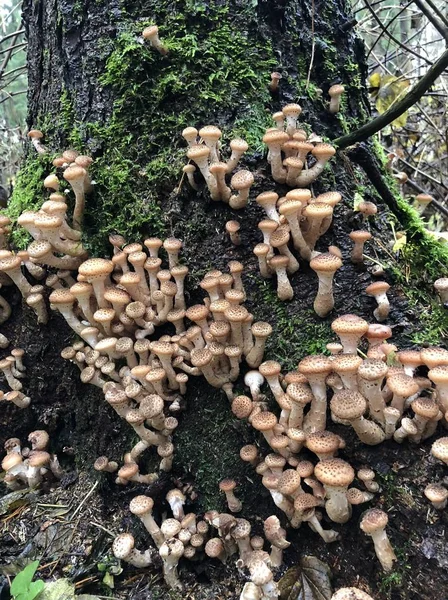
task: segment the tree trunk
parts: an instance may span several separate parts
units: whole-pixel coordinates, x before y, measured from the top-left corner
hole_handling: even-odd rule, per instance
[[[266,127],[272,126],[271,114],[290,102],[299,102],[303,108],[300,121],[317,134],[331,140],[362,125],[369,117],[363,44],[356,37],[344,0],[310,0],[134,1],[24,0],[23,8],[28,40],[29,86],[28,126],[41,129],[51,153],[72,147],[94,157],[92,172],[96,190],[88,200],[84,242],[94,256],[110,255],[107,234],[118,231],[129,241],[139,241],[150,235],[173,235],[183,240],[183,256],[189,267],[188,304],[200,302],[203,295],[197,284],[208,269],[226,270],[229,259],[243,262],[248,307],[256,319],[270,322],[274,329],[265,357],[281,362],[284,372],[295,368],[303,356],[324,351],[326,343],[335,340],[329,325],[335,316],[353,312],[373,322],[374,300],[363,292],[373,280],[369,269],[355,267],[350,261],[350,231],[365,227],[353,204],[357,195],[378,205],[378,214],[368,225],[375,239],[365,251],[373,260],[365,264],[384,263],[391,288],[391,313],[387,323],[394,327],[393,342],[404,347],[423,342],[438,343],[448,320],[430,294],[446,254],[425,237],[420,221],[399,196],[394,184],[383,168],[381,152],[373,142],[336,156],[312,188],[315,195],[335,189],[343,193],[343,202],[336,208],[333,226],[317,244],[322,252],[332,243],[342,250],[344,265],[336,275],[335,310],[326,320],[316,316],[312,308],[318,284],[315,274],[305,262],[292,278],[294,298],[290,304],[278,301],[273,281],[261,279],[252,249],[261,239],[256,224],[265,216],[253,199],[259,192],[274,189],[282,196],[289,188],[273,183],[261,140]],[[13,318],[6,326],[8,336],[27,351],[32,408],[19,412],[8,406],[1,420],[10,425],[4,435],[24,438],[32,428],[47,428],[54,437],[54,447],[69,464],[74,453],[78,471],[92,472],[91,463],[102,453],[118,461],[133,441],[126,425],[119,423],[99,392],[78,382],[78,372],[58,356],[72,336],[60,318],[53,316],[49,324],[38,329],[29,310],[17,301]],[[239,460],[239,447],[259,438],[251,427],[233,417],[223,393],[208,386],[202,378],[191,378],[175,441],[174,476],[192,484],[197,493],[199,510],[225,509],[217,484],[224,477],[237,477],[245,515],[252,522],[256,513],[265,519],[274,509],[257,475]],[[242,164],[256,175],[249,207],[236,213],[223,203],[212,202],[206,188],[196,194],[181,177],[187,148],[181,134],[184,127],[209,124],[222,128],[224,149],[232,137],[243,137],[250,145]],[[336,588],[346,584],[355,585],[359,573],[378,599],[390,597],[376,590],[381,578],[371,557],[371,548],[357,530],[357,511],[350,526],[341,529],[342,543],[323,547],[310,531],[288,533],[294,544],[288,562],[304,551],[325,559],[333,568]],[[37,156],[30,147],[9,208],[12,216],[42,203],[42,178],[52,170],[49,155]],[[367,449],[341,428],[348,440],[346,456],[357,468],[366,462],[390,477],[398,448]],[[420,515],[402,501],[390,525],[396,546],[405,544],[408,535],[399,529]],[[406,571],[414,590],[407,598],[423,598],[428,568],[421,555],[414,557],[415,577]],[[102,479],[102,499],[119,510],[129,525],[126,505],[130,497]],[[170,53],[163,57],[139,37],[144,27],[156,23]],[[341,111],[334,116],[328,112],[328,88],[342,82],[346,89]],[[241,222],[242,246],[232,246],[223,227],[230,218]],[[408,244],[399,252],[392,248],[392,222],[394,231],[407,230]],[[160,500],[172,485],[172,477],[164,476],[150,493]],[[270,72],[281,71],[280,91],[269,93]],[[197,594],[219,594],[219,576],[209,575],[214,587]],[[412,452],[406,448],[400,461],[412,464]],[[14,238],[17,245],[25,243],[17,232]],[[244,391],[243,380],[238,380],[236,390]],[[394,489],[388,499],[399,503]]]

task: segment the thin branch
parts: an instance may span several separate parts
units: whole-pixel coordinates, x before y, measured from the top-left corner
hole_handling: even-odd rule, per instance
[[[312,0],[311,28],[312,44],[310,61],[305,89],[307,90],[309,86],[314,61],[315,49],[315,0]]]
[[[393,22],[412,4],[414,0],[409,0],[409,2],[390,20],[387,24],[385,28],[380,34],[375,41],[369,51],[366,58],[368,59],[370,54],[373,50],[382,37],[389,29]]]
[[[25,33],[25,29],[21,29],[6,35],[0,38],[0,44],[1,44],[5,41],[11,38],[19,35],[23,33]]]
[[[22,42],[20,43],[15,45],[8,48],[4,50],[0,50],[0,54],[5,54],[18,48],[21,48],[27,45],[27,43],[26,42]]]
[[[414,0],[414,2],[418,8],[419,8],[429,21],[434,27],[444,38],[448,43],[448,29],[444,25],[444,23],[439,20],[438,15],[440,14],[437,8],[433,6],[429,9],[422,0]]]
[[[427,173],[423,171],[419,171],[419,174],[435,184],[441,186],[447,190],[448,190],[448,185],[443,182],[444,181],[439,181]],[[406,166],[411,169],[415,168],[412,164],[400,157],[398,157],[399,162],[400,161]]]
[[[13,52],[14,46],[20,34],[17,31],[13,36],[11,45],[7,51],[5,57],[1,66],[0,67],[0,81],[1,79]]]
[[[333,142],[340,150],[361,141],[373,135],[391,123],[405,112],[418,101],[427,92],[434,82],[443,72],[448,66],[448,50],[446,50],[421,79],[411,89],[401,100],[393,104],[388,110],[360,128],[358,130],[333,140]]]
[[[0,99],[0,104],[10,99],[15,96],[23,94],[26,94],[28,90],[24,89],[26,90],[21,90],[16,92],[12,92],[7,95],[7,97],[6,97],[1,100]],[[4,91],[3,89],[2,91]]]

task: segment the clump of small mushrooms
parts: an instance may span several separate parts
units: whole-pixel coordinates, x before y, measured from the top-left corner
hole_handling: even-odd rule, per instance
[[[122,533],[115,538],[112,549],[114,556],[139,568],[143,568],[153,563],[157,551],[162,561],[165,581],[170,588],[183,589],[178,570],[181,557],[192,561],[205,556],[220,561],[224,564],[233,560],[240,571],[247,570],[250,580],[244,587],[239,600],[247,600],[252,597],[269,600],[279,598],[273,571],[282,565],[282,552],[290,545],[286,538],[286,533],[276,516],[270,516],[264,522],[264,532],[266,539],[270,544],[270,553],[264,550],[265,540],[259,536],[251,536],[251,523],[245,519],[236,517],[231,514],[210,510],[200,517],[194,513],[186,513],[184,509],[187,498],[179,489],[173,488],[165,496],[173,516],[162,519],[159,526],[154,514],[166,513],[162,506],[156,506],[152,497],[144,495],[137,496],[132,499],[129,506],[130,512],[140,520],[151,537],[155,548],[149,548],[142,552],[136,549],[133,536],[129,533]],[[257,594],[250,597],[249,592]]]
[[[43,430],[37,430],[30,433],[28,437],[28,441],[31,447],[23,447],[19,438],[11,438],[5,441],[4,448],[6,455],[2,461],[1,467],[5,473],[3,481],[9,490],[13,491],[25,488],[35,488],[44,482],[50,482],[61,479],[63,473],[56,455],[49,452],[48,447],[50,440],[48,433]]]
[[[221,153],[220,140],[222,133],[220,129],[213,125],[206,125],[198,130],[194,127],[188,127],[183,130],[182,134],[188,145],[187,156],[190,162],[184,168],[184,172],[187,176],[190,184],[194,189],[198,189],[194,176],[196,169],[195,164],[201,173],[213,200],[228,203],[231,208],[236,209],[244,208],[248,202],[250,188],[254,182],[254,176],[250,171],[242,169],[234,173],[230,179],[230,188],[226,180],[237,167],[242,156],[248,149],[248,143],[239,138],[231,140],[230,145],[231,154],[226,163],[222,160]]]
[[[31,402],[30,398],[21,391],[23,388],[22,380],[26,375],[26,368],[23,362],[23,358],[25,353],[23,349],[18,348],[14,348],[9,355],[0,361],[0,368],[7,383],[7,384],[11,389],[7,392],[0,391],[0,400],[10,401],[20,409],[27,408]],[[6,345],[10,344],[8,341]]]

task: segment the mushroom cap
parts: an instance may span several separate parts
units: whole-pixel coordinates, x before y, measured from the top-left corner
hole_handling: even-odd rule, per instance
[[[279,208],[279,213],[286,216],[294,214],[299,212],[302,207],[302,202],[294,199],[288,199],[283,202]]]
[[[272,191],[267,191],[260,194],[256,197],[256,202],[263,207],[275,205],[279,197],[277,193]],[[273,228],[273,223],[275,223],[275,229],[277,228],[278,224],[274,221],[266,219],[257,224],[260,229],[262,229],[261,224],[265,225],[265,221],[268,221],[270,223],[270,227]]]
[[[336,151],[335,147],[330,144],[326,143],[317,143],[311,153],[318,159],[328,159],[335,155]]]
[[[308,385],[301,383],[292,383],[287,386],[286,392],[288,396],[295,402],[305,405],[311,402],[314,398],[313,394],[311,390]]]
[[[365,499],[364,493],[363,492],[356,488],[351,488],[347,490],[346,495],[348,502],[353,505],[358,505],[364,503]]]
[[[86,176],[87,172],[84,168],[80,166],[75,164],[66,168],[63,174],[64,179],[68,181],[84,180],[85,176]]]
[[[258,371],[266,378],[270,377],[277,376],[281,373],[281,366],[278,362],[270,360],[271,361],[266,361],[260,364]]]
[[[229,145],[232,151],[241,152],[245,152],[247,151],[249,147],[246,141],[240,138],[236,138],[232,140],[231,140]]]
[[[285,117],[291,116],[292,117],[296,117],[296,118],[301,114],[302,110],[301,106],[295,103],[291,103],[286,105],[282,108],[282,112]]]
[[[418,203],[424,205],[428,205],[431,201],[432,203],[433,198],[431,195],[424,193],[420,193],[415,197]]]
[[[371,534],[377,531],[385,528],[388,522],[388,515],[383,511],[377,508],[373,508],[368,510],[364,515],[360,523],[361,530],[368,534]]]
[[[282,494],[289,495],[293,493],[299,486],[301,482],[301,478],[297,471],[293,469],[287,469],[283,471],[283,472],[278,481],[278,491]]]
[[[122,533],[116,537],[113,543],[112,547],[112,551],[115,557],[119,559],[125,559],[130,554],[134,547],[135,543],[134,537],[129,533]]]
[[[359,212],[360,212],[365,215],[371,216],[377,213],[378,210],[376,205],[374,203],[366,201],[364,201],[359,204],[358,208]]]
[[[341,354],[334,356],[332,362],[333,370],[337,373],[344,373],[357,372],[363,363],[363,359],[359,356],[355,354],[350,354]]]
[[[285,245],[289,242],[290,236],[288,229],[284,227],[279,227],[270,235],[270,243],[273,248],[277,248]]]
[[[270,250],[270,246],[267,244],[261,243],[259,244],[258,244],[254,247],[253,252],[257,257],[267,256]]]
[[[319,506],[319,501],[314,495],[307,493],[302,493],[297,496],[294,501],[294,507],[296,511],[303,513],[313,509]]]
[[[288,438],[294,441],[300,442],[302,443],[306,441],[306,434],[303,430],[296,428],[291,428],[287,429],[286,434]]]
[[[327,430],[313,433],[307,435],[306,440],[306,445],[309,450],[314,453],[318,454],[323,453],[323,454],[336,452],[339,448],[340,438],[335,434]]]
[[[228,492],[232,491],[236,488],[237,484],[233,479],[224,479],[219,482],[219,489],[224,492]]]
[[[316,197],[315,202],[328,204],[329,205],[333,207],[337,205],[342,199],[342,197],[341,193],[335,191],[332,191],[321,194],[320,194]]]
[[[235,233],[239,231],[241,227],[239,222],[234,220],[231,220],[227,222],[226,221],[225,228],[228,233]]]
[[[353,230],[349,235],[350,239],[354,242],[365,242],[371,239],[373,235],[369,232],[365,230]]]
[[[439,407],[437,403],[431,398],[425,397],[417,397],[411,404],[412,410],[418,415],[426,419],[432,420],[432,419],[436,418],[439,412]]]
[[[224,312],[225,318],[231,323],[240,323],[244,322],[247,318],[249,313],[246,308],[240,305],[230,305]]]
[[[367,381],[373,381],[380,378],[384,378],[387,374],[389,369],[386,363],[379,359],[365,359],[360,365],[358,369],[358,373],[359,377]]]
[[[6,256],[0,259],[0,271],[6,272],[19,269],[21,265],[22,261],[20,257],[12,255]]]
[[[143,495],[135,496],[131,501],[129,505],[130,512],[135,515],[139,517],[146,515],[151,513],[154,505],[154,501],[151,497]]]
[[[69,305],[67,306],[73,305],[76,301],[75,296],[71,293],[69,289],[63,288],[54,290],[50,295],[49,298],[51,304],[58,305]]]
[[[321,354],[314,355],[310,355],[305,357],[299,362],[298,367],[298,371],[304,375],[329,374],[332,370],[332,362],[328,356]]]
[[[221,130],[217,127],[213,125],[209,125],[202,127],[199,131],[199,136],[205,140],[217,141],[221,138],[222,134]]]
[[[444,291],[448,290],[448,278],[438,278],[434,283],[434,288],[438,291]]]
[[[433,443],[431,449],[431,453],[437,458],[443,461],[448,464],[448,437],[441,437]]]
[[[341,316],[337,318],[331,323],[331,327],[334,332],[338,334],[357,334],[361,336],[365,334],[369,328],[369,324],[362,318],[352,314],[347,314]]]
[[[112,261],[100,258],[92,258],[94,259],[89,259],[81,264],[78,269],[80,274],[87,278],[87,280],[96,278],[105,277],[110,274],[113,270],[114,265],[113,265]]]
[[[43,137],[43,133],[39,130],[35,129],[33,129],[29,131],[27,135],[30,139],[40,139]]]
[[[120,468],[118,472],[118,477],[124,479],[128,480],[132,478],[133,476],[137,475],[139,471],[139,466],[135,463],[127,463]]]
[[[351,421],[360,418],[365,412],[367,408],[367,401],[360,393],[353,390],[341,390],[336,392],[330,402],[331,410],[338,418]]]
[[[269,337],[272,333],[273,329],[271,325],[269,323],[265,322],[256,322],[252,324],[251,330],[253,335],[257,338],[265,338]]]
[[[156,25],[152,25],[147,27],[143,30],[142,35],[145,39],[149,39],[158,35],[158,28]]]
[[[339,257],[334,254],[330,253],[321,253],[310,260],[310,266],[314,271],[318,272],[322,272],[333,273],[337,271],[342,265],[342,261]]]
[[[206,319],[209,313],[209,309],[204,305],[198,304],[190,307],[186,310],[186,317],[190,320],[194,322],[198,322],[202,320]]]
[[[284,164],[286,167],[294,169],[299,169],[299,170],[303,168],[303,161],[302,161],[297,157],[289,157],[285,159]],[[287,144],[296,144],[299,142],[287,142]]]
[[[253,416],[251,424],[254,428],[260,431],[267,431],[272,429],[277,423],[277,417],[272,413],[268,411],[263,411]]]
[[[215,337],[220,337],[228,335],[230,331],[230,324],[226,321],[221,320],[223,321],[214,321],[210,323],[209,329],[210,333]]]
[[[436,483],[432,483],[427,485],[424,491],[426,498],[432,502],[443,502],[448,499],[448,490],[443,486]]]
[[[335,458],[330,458],[319,462],[314,469],[314,474],[319,481],[325,485],[338,487],[339,486],[347,486],[351,484],[355,476],[355,472],[349,463],[341,459]]]
[[[420,352],[423,363],[427,365],[431,369],[437,366],[444,365],[448,365],[448,350],[438,347],[429,347],[427,348],[422,348]]]
[[[30,466],[35,467],[42,467],[46,465],[50,462],[50,453],[43,451],[36,451],[31,452],[28,460]]]
[[[407,397],[411,396],[415,394],[419,391],[419,386],[412,377],[407,375],[403,373],[398,373],[387,378],[387,383],[389,388],[393,393],[403,397]]]
[[[370,284],[370,285],[366,287],[365,292],[369,295],[374,296],[385,293],[390,289],[390,285],[387,282],[383,281],[377,281]]]
[[[370,595],[356,588],[351,587],[349,588],[342,588],[333,594],[331,600],[374,600]]]
[[[254,407],[252,400],[248,396],[241,395],[234,398],[232,402],[231,409],[233,414],[239,419],[245,419],[249,417]]]
[[[277,229],[279,225],[277,222],[271,219],[263,219],[258,223],[257,227],[264,233],[271,233]],[[268,192],[264,194],[271,194],[271,192]]]
[[[257,459],[258,455],[258,450],[256,446],[251,444],[243,446],[240,450],[240,457],[243,461],[248,462],[252,461]]]
[[[18,452],[11,452],[5,456],[2,461],[1,466],[2,470],[7,471],[20,464],[23,462],[21,454]]]
[[[217,558],[221,554],[222,554],[224,550],[224,546],[222,540],[219,538],[212,538],[208,540],[205,546],[205,553],[211,558]]]
[[[246,170],[240,170],[232,176],[230,183],[231,187],[236,190],[241,190],[250,188],[254,181],[254,176],[250,171]]]
[[[276,270],[278,269],[285,268],[287,267],[290,261],[289,257],[284,255],[274,255],[269,261],[269,265]]]
[[[161,524],[160,528],[166,539],[169,539],[177,535],[180,531],[182,527],[180,522],[176,519],[172,518],[168,518]]]
[[[303,215],[310,219],[322,219],[331,216],[333,213],[333,207],[326,203],[322,202],[316,202],[318,201],[308,204],[303,212]]]
[[[197,144],[190,146],[187,152],[187,157],[192,160],[197,161],[195,160],[200,159],[207,158],[210,154],[210,149],[204,144]]]
[[[298,463],[298,464],[296,468],[297,471],[302,478],[310,477],[314,472],[314,466],[312,462],[307,460],[303,460]]]
[[[336,84],[334,85],[333,85],[329,88],[328,93],[331,96],[329,97],[340,96],[345,90],[344,86],[340,84]]]
[[[442,365],[433,368],[429,370],[428,374],[428,378],[436,384],[446,384],[448,381],[448,366]]]
[[[283,380],[286,385],[292,384],[295,383],[307,383],[308,381],[305,375],[302,374],[297,371],[292,371],[285,374]]]

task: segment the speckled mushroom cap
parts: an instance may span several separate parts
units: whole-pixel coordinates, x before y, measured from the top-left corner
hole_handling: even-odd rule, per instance
[[[357,505],[362,504],[365,500],[364,493],[358,489],[356,488],[351,488],[347,490],[346,495],[348,502],[353,505]]]
[[[298,371],[306,376],[320,374],[329,374],[332,370],[332,362],[328,356],[321,354],[307,356],[300,361],[298,365]]]
[[[279,479],[278,484],[278,491],[282,494],[289,495],[295,492],[299,486],[301,482],[301,478],[297,471],[292,469],[286,469],[282,474]]]
[[[361,417],[367,409],[367,401],[360,393],[353,390],[345,390],[345,389],[336,392],[330,402],[331,411],[339,418],[350,421]]]
[[[373,381],[380,378],[384,378],[388,372],[388,367],[386,363],[379,359],[365,359],[360,365],[358,369],[358,376],[367,381]]]
[[[96,279],[105,277],[110,274],[113,270],[113,265],[112,261],[100,258],[92,258],[82,263],[78,268],[78,272],[85,277],[88,282]]]
[[[333,273],[340,268],[343,264],[341,258],[331,253],[321,253],[311,259],[310,264],[311,269],[317,272],[328,273]]]
[[[448,366],[442,365],[432,368],[428,373],[428,378],[436,384],[444,384],[448,383]]]
[[[224,312],[225,318],[231,323],[242,323],[247,317],[249,313],[245,307],[238,305],[230,305]]]
[[[319,505],[319,501],[314,495],[306,493],[302,493],[297,496],[294,501],[294,506],[295,510],[302,513],[311,510],[315,508]]]
[[[256,201],[260,206],[264,207],[275,206],[276,203],[279,197],[277,193],[272,191],[263,192],[256,197]],[[276,230],[279,224],[270,219],[265,219],[258,224],[258,226],[261,230],[266,229],[271,232]],[[288,138],[287,134],[280,132],[272,132],[272,138],[280,138],[284,137]]]
[[[191,352],[191,362],[194,367],[200,368],[208,365],[211,361],[213,357],[212,353],[206,348],[201,349],[193,349]]]
[[[271,490],[276,490],[278,485],[279,477],[279,475],[273,473],[265,472],[262,477],[262,485],[268,489]]]
[[[256,338],[266,338],[270,335],[272,334],[273,329],[271,325],[269,323],[265,322],[256,322],[252,324],[251,330],[253,334]]]
[[[303,478],[310,477],[314,472],[314,466],[312,462],[307,460],[303,460],[298,463],[296,470],[299,474],[301,478]]]
[[[300,105],[295,103],[289,103],[283,107],[281,112],[282,112],[285,117],[289,116],[297,118],[301,113],[302,109]]]
[[[231,187],[236,190],[241,190],[249,188],[254,182],[254,176],[250,171],[246,170],[240,170],[232,176],[230,183]]]
[[[365,230],[354,230],[356,231],[352,231],[349,235],[350,239],[354,242],[365,242],[371,239],[373,235],[369,232]]]
[[[337,373],[345,373],[356,372],[363,362],[363,359],[359,356],[355,354],[340,354],[333,357],[332,364],[333,370]]]
[[[270,235],[270,243],[273,248],[277,248],[285,245],[289,242],[290,236],[288,229],[283,227],[279,227]]]
[[[120,468],[118,472],[118,477],[127,480],[131,479],[133,476],[137,475],[139,471],[139,466],[135,463],[127,463]]]
[[[202,320],[206,319],[209,313],[209,309],[204,305],[198,305],[200,304],[191,306],[187,309],[186,314],[187,318],[194,322],[198,322]]]
[[[133,536],[129,533],[122,533],[116,537],[113,543],[112,547],[112,551],[115,557],[119,559],[125,559],[131,552],[134,548],[135,541]]]
[[[50,462],[50,455],[48,452],[35,450],[30,453],[28,460],[30,467],[42,467],[46,465]]]
[[[75,296],[71,293],[69,289],[63,288],[54,290],[50,295],[49,298],[51,304],[58,305],[64,305],[68,306],[73,305],[76,301]]]
[[[432,483],[427,485],[424,491],[426,498],[432,502],[441,503],[448,499],[448,489],[441,485],[436,483]]]
[[[297,428],[288,428],[286,432],[287,437],[293,441],[300,442],[305,442],[306,438],[307,437],[305,432],[301,429]]]
[[[210,333],[215,337],[219,338],[228,335],[230,332],[230,324],[226,321],[222,320],[220,321],[214,321],[210,323],[209,328]]]
[[[286,459],[282,456],[278,454],[273,453],[269,453],[265,458],[265,463],[269,468],[278,469],[283,469],[286,463]]]
[[[289,397],[293,401],[299,404],[305,405],[311,402],[314,398],[311,390],[307,384],[301,383],[290,383],[287,387],[286,392]]]
[[[276,270],[280,268],[286,268],[289,264],[290,260],[288,256],[282,255],[274,255],[269,261],[269,265]]]
[[[219,482],[219,489],[224,492],[228,492],[234,490],[237,485],[235,481],[232,479],[224,479]]]
[[[442,348],[436,347],[430,347],[428,348],[423,348],[420,352],[423,363],[427,365],[431,369],[443,365],[448,365],[448,350]]]
[[[385,293],[390,289],[390,285],[387,282],[383,281],[376,281],[366,287],[365,292],[369,295],[374,296],[380,294]]]
[[[264,219],[258,223],[258,228],[264,233],[271,233],[277,229],[279,225],[277,222],[271,219]],[[275,194],[276,198],[275,198],[275,202],[277,201],[278,195],[273,192],[266,192],[263,194]],[[272,203],[274,202],[274,196],[270,196],[273,198],[271,201]],[[264,198],[262,198],[262,201],[264,201]],[[264,202],[267,203],[267,201]]]
[[[176,519],[172,518],[168,518],[161,524],[160,528],[166,539],[172,538],[177,535],[180,531],[182,527],[180,522]]]
[[[365,320],[361,318],[356,315],[351,314],[347,314],[341,316],[337,318],[331,323],[331,327],[334,332],[338,334],[357,334],[360,336],[364,335],[368,331],[369,325]]]
[[[432,444],[431,451],[432,455],[439,459],[448,464],[448,437],[441,437]]]
[[[377,508],[373,508],[368,510],[364,515],[360,523],[360,529],[367,534],[371,534],[377,531],[385,528],[388,522],[388,515],[383,511]]]
[[[246,462],[250,462],[256,460],[258,456],[258,450],[256,446],[251,444],[250,444],[243,446],[240,450],[240,456],[242,460]]]
[[[207,158],[210,154],[210,149],[204,144],[194,144],[189,147],[187,153],[187,157],[191,160],[195,161]]]
[[[131,513],[137,516],[142,516],[146,514],[151,513],[154,505],[154,501],[150,496],[140,495],[133,498],[129,504],[129,508]]]
[[[349,588],[341,588],[332,596],[331,600],[375,600],[371,596],[363,591],[356,588],[351,587]]]
[[[437,403],[431,398],[427,397],[417,397],[411,404],[412,410],[418,415],[426,419],[432,420],[432,419],[436,418],[439,412],[439,407]]]
[[[312,452],[316,454],[327,454],[334,453],[339,450],[339,445],[340,441],[339,436],[327,430],[313,433],[307,435],[306,440],[306,445],[308,449]]]
[[[218,538],[212,538],[208,540],[205,546],[205,553],[211,558],[217,558],[222,554],[224,550],[224,546],[222,540]]]
[[[241,395],[234,398],[232,402],[231,409],[233,414],[239,419],[244,419],[248,418],[252,411],[254,407],[252,400],[248,397],[244,395]]]
[[[351,484],[355,476],[355,472],[349,463],[341,459],[335,458],[330,458],[320,462],[315,466],[314,473],[317,479],[323,484],[336,487],[343,486],[347,486]]]
[[[278,362],[270,360],[272,361],[266,361],[260,364],[259,368],[259,372],[265,377],[272,377],[280,374],[281,370],[281,366]]]
[[[419,386],[412,377],[407,375],[403,373],[398,373],[387,378],[387,384],[389,388],[393,393],[403,397],[409,397],[415,394],[419,391]]]
[[[281,215],[289,216],[297,213],[302,207],[302,202],[294,199],[286,199],[281,205],[278,210]]]
[[[292,384],[300,383],[303,384],[308,382],[306,376],[301,373],[297,371],[292,371],[285,374],[283,380],[287,385]]]
[[[336,206],[342,199],[342,195],[339,192],[335,191],[330,191],[318,195],[315,200],[315,202],[323,203],[327,204],[332,207]]]
[[[151,419],[160,414],[163,413],[164,406],[164,402],[162,398],[156,394],[152,394],[145,397],[141,402],[139,407],[139,411],[141,412],[145,419]]]
[[[251,530],[251,526],[250,522],[245,519],[237,518],[235,527],[232,531],[232,537],[237,540],[241,539],[246,538],[250,535]]]
[[[330,204],[323,202],[319,202],[317,201],[307,205],[302,214],[309,219],[322,219],[331,216],[333,213],[333,208]]]

